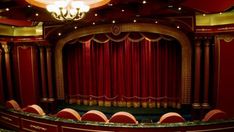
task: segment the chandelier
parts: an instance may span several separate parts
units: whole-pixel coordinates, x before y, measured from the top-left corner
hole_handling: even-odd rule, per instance
[[[24,0],[27,2],[31,5],[46,9],[50,12],[53,17],[58,20],[65,21],[79,20],[82,19],[89,10],[95,8],[105,5],[111,1],[112,0]]]
[[[90,7],[83,2],[82,1],[64,0],[59,0],[57,1],[56,1],[52,4],[47,5],[46,7],[47,9],[55,19],[63,21],[79,20],[83,18],[85,15],[85,13],[89,11]]]

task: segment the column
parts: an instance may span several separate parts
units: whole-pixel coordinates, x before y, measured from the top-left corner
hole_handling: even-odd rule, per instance
[[[201,57],[201,43],[199,39],[197,39],[195,43],[195,71],[194,76],[195,74],[194,89],[194,99],[193,108],[195,109],[199,109],[200,107],[200,73]]]
[[[219,67],[219,63],[218,61],[220,57],[219,54],[221,52],[216,50],[220,48],[219,47],[217,43],[216,42],[212,42],[210,50],[211,54],[210,61],[210,69],[211,67],[210,72],[210,82],[214,82],[212,83],[210,83],[210,88],[215,89],[217,90],[212,90],[212,92],[210,91],[208,92],[212,93],[211,100],[213,101],[209,102],[210,104],[211,105],[215,103],[216,103],[217,98],[216,94],[218,87],[218,83],[219,73],[218,75]]]
[[[47,98],[46,79],[45,64],[45,56],[44,47],[41,47],[39,48],[40,52],[40,68],[41,74],[40,72],[41,76],[41,86],[42,90],[41,88],[42,93],[42,97],[41,101],[47,101],[48,98]]]
[[[210,71],[209,66],[210,66],[209,53],[210,55],[209,46],[209,40],[208,38],[205,42],[204,53],[204,95],[203,102],[202,106],[205,108],[209,108],[208,100],[209,94],[209,69]]]
[[[4,94],[3,83],[2,68],[2,51],[0,48],[0,103],[5,103],[4,100],[5,102],[4,98]]]
[[[51,60],[52,56],[52,52],[50,47],[47,47],[46,50],[47,66],[47,73],[48,85],[49,97],[48,101],[52,102],[53,100],[54,102],[53,89],[52,74],[52,69],[51,64],[52,58]]]
[[[11,71],[10,58],[10,54],[9,56],[10,48],[8,44],[7,46],[7,42],[3,42],[2,44],[2,48],[4,49],[5,54],[5,58],[6,72],[7,83],[8,93],[8,99],[12,99],[13,97],[13,87],[12,82]]]

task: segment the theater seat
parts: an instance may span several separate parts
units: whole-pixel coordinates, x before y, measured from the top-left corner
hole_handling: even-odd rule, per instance
[[[171,123],[184,122],[185,120],[181,115],[175,112],[170,112],[168,113],[167,113],[161,116],[159,121],[157,122],[160,123]]]
[[[209,111],[204,117],[202,120],[203,121],[211,121],[215,120],[226,119],[227,117],[226,113],[224,111],[217,109],[216,109]]]
[[[81,118],[78,112],[70,108],[66,108],[64,109],[63,109],[56,114],[57,117],[61,118],[70,119],[77,120],[81,120]]]
[[[106,116],[106,115],[99,111],[95,110],[91,110],[87,112],[82,116],[81,120],[84,121],[92,121],[103,122],[107,122],[108,120]]]
[[[31,105],[30,105],[23,109],[25,110],[22,111],[26,112],[33,113],[40,115],[45,115],[45,114],[42,108],[39,106],[35,104]]]
[[[127,112],[118,112],[113,115],[112,116],[109,120],[109,122],[120,123],[129,123],[138,124],[138,122],[133,115]]]
[[[10,109],[19,110],[20,112],[21,109],[18,103],[14,100],[10,100],[6,102],[6,108]]]

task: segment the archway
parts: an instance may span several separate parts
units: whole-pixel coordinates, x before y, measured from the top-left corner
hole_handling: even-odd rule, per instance
[[[114,25],[110,24],[106,25],[101,25],[86,27],[81,28],[73,32],[72,32],[65,37],[59,40],[56,45],[55,52],[55,58],[56,78],[57,98],[60,100],[64,100],[64,86],[63,65],[63,58],[62,51],[65,44],[75,39],[85,36],[94,34],[107,33],[113,33],[113,31],[117,29],[121,32],[145,32],[161,34],[170,36],[176,39],[180,42],[181,46],[182,55],[181,78],[181,104],[190,104],[191,102],[191,66],[192,50],[190,42],[187,36],[182,32],[174,28],[169,27],[164,25],[157,24],[137,23],[127,23],[129,24],[124,24]]]

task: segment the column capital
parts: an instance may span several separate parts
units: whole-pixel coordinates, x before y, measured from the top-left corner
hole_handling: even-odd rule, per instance
[[[40,52],[43,52],[44,51],[44,47],[42,46],[39,47]]]
[[[2,47],[5,53],[8,54],[10,51],[10,46],[6,44],[2,44]]]
[[[200,103],[193,103],[192,105],[193,109],[200,109],[201,107]]]
[[[195,41],[195,47],[200,47],[201,45],[201,40],[197,39]]]
[[[210,43],[209,39],[206,39],[205,42],[204,46],[205,45],[207,47],[209,47]]]
[[[51,53],[53,51],[51,47],[46,47],[46,51],[47,53]]]

